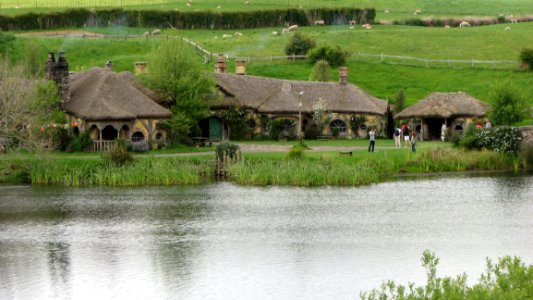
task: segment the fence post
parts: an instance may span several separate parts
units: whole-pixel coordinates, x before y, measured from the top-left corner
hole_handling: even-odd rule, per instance
[[[384,55],[385,54],[381,53],[381,60],[382,64],[384,60]]]
[[[429,65],[428,62],[428,58],[427,57],[425,63],[426,61],[426,66],[428,69]]]
[[[448,60],[449,64],[449,68],[451,68],[451,59]]]
[[[292,60],[295,61],[295,54],[293,52],[292,56]]]
[[[493,69],[496,69],[496,60],[494,60],[493,63]]]
[[[474,68],[474,60],[472,58],[472,68]]]

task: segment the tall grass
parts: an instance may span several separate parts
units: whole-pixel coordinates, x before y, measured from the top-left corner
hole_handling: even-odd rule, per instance
[[[229,170],[231,180],[243,185],[280,185],[303,186],[321,186],[325,185],[338,186],[356,186],[380,182],[400,173],[458,172],[472,170],[511,171],[515,170],[515,158],[488,151],[466,151],[454,149],[435,148],[422,150],[415,154],[408,151],[387,151],[375,153],[355,152],[354,157],[339,157],[338,153],[322,154],[308,153],[305,159],[295,160],[287,160],[281,155],[270,154],[266,156],[262,155],[248,155],[244,161],[231,166]]]
[[[60,161],[49,159],[28,161],[31,184],[53,184],[69,186],[158,186],[181,185],[197,185],[207,181],[212,171],[212,166],[207,159],[190,160],[171,158],[144,158],[136,160],[132,163],[121,166],[117,166],[93,159],[72,159]]]

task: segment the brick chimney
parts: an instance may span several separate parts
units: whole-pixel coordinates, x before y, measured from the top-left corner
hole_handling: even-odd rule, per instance
[[[148,72],[147,63],[148,62],[134,62],[134,71],[135,75],[143,74]]]
[[[61,103],[62,105],[69,101],[70,97],[69,78],[69,65],[64,52],[59,52],[59,55],[57,61],[55,59],[55,53],[49,51],[48,58],[46,63],[45,72],[45,76],[46,80],[54,80],[57,86],[58,93],[61,98]]]
[[[339,68],[339,81],[341,85],[346,85],[348,83],[347,80],[348,75],[348,71],[347,67],[343,66]]]
[[[227,64],[225,63],[225,59],[223,54],[219,54],[217,58],[217,61],[215,65],[215,73],[226,73],[227,71]]]
[[[243,60],[240,60],[236,61],[236,70],[235,74],[238,75],[246,75],[246,62]]]

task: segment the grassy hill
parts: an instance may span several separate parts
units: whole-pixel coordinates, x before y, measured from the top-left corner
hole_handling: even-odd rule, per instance
[[[462,29],[456,28],[449,29],[401,26],[376,26],[368,33],[358,28],[351,31],[344,26],[319,28],[311,27],[300,29],[322,44],[340,45],[355,52],[381,53],[433,58],[517,60],[520,48],[533,45],[533,23],[512,24],[512,30],[504,31],[502,25],[497,25]],[[529,104],[533,106],[533,78],[531,72],[518,70],[488,70],[466,68],[456,69],[443,67],[435,68],[417,67],[365,62],[350,59],[348,64],[349,70],[349,80],[377,97],[393,99],[400,88],[405,88],[408,104],[413,103],[434,91],[466,91],[483,100],[488,100],[490,92],[495,84],[507,79],[515,83],[528,97]],[[158,39],[154,40],[134,39],[122,40],[100,39],[19,37],[9,48],[9,55],[16,61],[20,60],[29,44],[38,45],[42,50],[43,64],[47,51],[66,51],[72,70],[77,71],[86,69],[93,66],[101,66],[107,60],[113,61],[117,71],[132,70],[134,61],[146,60],[146,54],[159,43]],[[222,34],[231,32],[207,30],[178,31],[177,34],[188,37],[213,52],[228,53],[241,56],[281,55],[289,36],[273,36],[271,32],[274,28],[245,30],[242,37],[235,37],[225,40],[221,38]],[[307,80],[312,66],[306,62],[273,61],[275,62],[253,62],[248,64],[248,74],[263,76]],[[98,32],[115,34],[140,33],[151,29],[99,28]],[[211,63],[205,65],[206,70],[212,71],[213,67]],[[332,77],[337,78],[337,71],[332,69]]]
[[[56,11],[74,7],[100,8],[105,7],[121,7],[127,9],[145,9],[193,11],[197,10],[230,11],[257,10],[283,8],[338,7],[372,7],[381,12],[388,10],[390,14],[381,14],[377,17],[387,19],[413,17],[412,13],[417,9],[422,10],[424,14],[453,16],[462,15],[490,15],[495,16],[501,14],[533,14],[533,1],[527,0],[400,0],[273,0],[193,0],[191,6],[187,6],[188,0],[71,0],[1,0],[0,5],[0,13],[13,15],[31,11],[36,12],[45,12]]]

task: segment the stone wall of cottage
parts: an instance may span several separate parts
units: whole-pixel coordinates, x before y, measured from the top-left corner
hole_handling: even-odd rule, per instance
[[[522,145],[529,147],[533,147],[533,126],[523,126],[525,127],[520,127],[520,129],[522,133],[523,140],[522,141]]]

